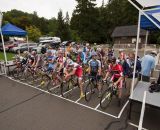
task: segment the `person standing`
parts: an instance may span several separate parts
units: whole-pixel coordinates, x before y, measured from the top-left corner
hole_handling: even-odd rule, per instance
[[[142,77],[142,81],[149,82],[150,80],[150,76],[152,76],[154,68],[155,68],[155,57],[157,56],[157,52],[155,51],[153,51],[149,54],[145,55],[142,59],[141,66],[142,68],[141,73]]]

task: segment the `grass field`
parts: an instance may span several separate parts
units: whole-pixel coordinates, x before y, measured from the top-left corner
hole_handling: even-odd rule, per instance
[[[7,60],[10,61],[8,60],[13,60],[13,58],[15,54],[13,53],[7,53]],[[0,60],[5,60],[3,52],[0,52]]]

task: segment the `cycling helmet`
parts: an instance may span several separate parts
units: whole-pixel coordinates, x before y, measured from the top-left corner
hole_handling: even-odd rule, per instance
[[[29,52],[28,51],[24,51],[23,53],[25,56],[29,55]]]
[[[97,53],[96,52],[92,52],[91,56],[92,55],[93,56],[97,56]]]
[[[81,53],[82,51],[82,49],[78,49],[78,53]]]
[[[61,50],[58,51],[59,54],[63,54],[64,52]]]
[[[36,55],[38,53],[36,51],[32,51],[31,53],[32,55]]]
[[[101,48],[97,48],[97,51],[101,51]]]
[[[70,59],[69,58],[67,62],[68,66],[73,66],[73,64],[74,62]]]
[[[49,54],[53,52],[51,50],[47,50],[48,55]]]
[[[124,50],[123,49],[119,49],[119,52],[123,52]]]

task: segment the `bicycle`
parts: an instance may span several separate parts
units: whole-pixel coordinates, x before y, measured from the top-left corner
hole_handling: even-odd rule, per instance
[[[107,87],[107,88],[103,93],[100,100],[100,106],[102,109],[106,109],[108,107],[112,100],[112,97],[115,96],[118,98],[118,86],[115,86],[113,81],[109,80],[112,78],[108,78],[106,83]],[[123,82],[122,89],[123,87],[126,88],[126,82],[124,78]]]
[[[94,90],[95,88],[98,89],[98,83],[97,76],[89,76],[88,80],[89,78],[89,81],[85,88],[85,99],[88,103],[89,102],[92,96],[93,93],[94,95],[95,91]],[[103,84],[101,83],[103,82],[99,82],[101,85]],[[103,87],[104,86],[102,86],[101,90]]]
[[[58,71],[52,71],[54,70],[50,71],[44,75],[43,75],[42,79],[44,79],[48,80],[48,85],[47,83],[46,87],[49,93],[50,91],[52,94],[52,90],[51,92],[52,88],[54,88],[54,86],[61,85],[61,84],[63,80],[62,81],[63,77],[62,75],[64,74],[62,74]]]
[[[79,88],[78,78],[76,79],[72,76],[68,79],[70,80],[64,81],[62,82],[60,86],[60,92],[62,97],[65,97],[65,93],[67,92],[71,92],[77,85]]]

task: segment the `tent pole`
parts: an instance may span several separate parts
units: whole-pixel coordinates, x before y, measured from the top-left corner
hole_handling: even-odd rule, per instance
[[[145,45],[144,52],[144,56],[146,53],[146,51],[148,40],[149,31],[147,30],[146,34]]]
[[[6,68],[7,61],[7,57],[4,43],[4,38],[2,33],[1,24],[3,23],[1,23],[0,24],[0,31],[2,42],[4,55],[5,61],[5,67],[4,65],[5,69],[5,75],[7,73]],[[0,10],[1,20],[1,21],[2,22],[3,18],[3,14]]]
[[[135,78],[136,68],[137,61],[138,49],[139,44],[140,30],[140,25],[141,17],[141,13],[139,10],[139,17],[138,21],[139,19],[138,23],[137,36],[136,47],[135,60],[134,66],[133,77],[131,88],[131,93],[130,97],[132,100],[133,95],[133,91],[135,82]]]
[[[29,52],[29,48],[28,39],[28,34],[26,37],[28,49],[28,53]]]

